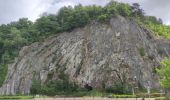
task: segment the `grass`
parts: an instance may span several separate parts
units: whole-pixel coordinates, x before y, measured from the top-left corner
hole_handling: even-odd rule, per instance
[[[155,100],[168,100],[168,98],[166,97],[159,97],[155,98]]]
[[[161,93],[152,93],[151,92],[150,97],[155,98],[165,96],[165,94]],[[136,97],[148,97],[150,96],[146,93],[141,93],[136,95],[138,96]]]
[[[34,97],[32,96],[0,96],[0,99],[32,99]]]
[[[63,95],[57,95],[60,97],[104,97],[102,96],[106,97],[119,98],[134,98],[139,97],[137,98],[141,97],[145,97],[145,98],[147,97],[143,94],[144,95],[140,94],[136,95],[120,94],[105,93],[100,92],[93,90],[95,91],[84,92],[80,92],[76,93],[78,92],[67,93]],[[19,99],[24,100],[29,99],[33,99],[33,96],[12,96],[8,95],[10,96],[0,96],[0,100],[3,99]],[[166,96],[165,98],[164,95],[162,97],[154,94],[154,96],[150,96],[156,99],[154,100],[167,100]],[[44,97],[42,96],[41,96],[39,97]]]
[[[61,96],[72,97],[94,97],[92,96],[99,97],[111,95],[108,93],[106,93],[95,90],[91,90],[93,91],[85,91],[73,92],[69,92],[60,94],[57,96]]]
[[[115,95],[115,94],[111,96],[114,98],[136,98],[136,96],[134,95],[125,95],[127,94],[123,95]]]

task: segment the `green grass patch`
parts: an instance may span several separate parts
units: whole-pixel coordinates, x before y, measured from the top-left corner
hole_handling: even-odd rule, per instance
[[[158,97],[156,98],[154,99],[156,100],[169,100],[168,97]]]
[[[134,95],[117,95],[113,94],[112,97],[115,98],[136,98],[136,96]]]
[[[33,96],[0,96],[0,99],[33,99]]]
[[[64,97],[62,96],[69,97],[94,97],[92,96],[96,97],[100,97],[105,96],[106,97],[113,94],[109,93],[107,93],[95,90],[91,90],[93,91],[84,91],[70,92],[61,93],[63,92],[59,93],[61,94],[56,94],[59,96]]]

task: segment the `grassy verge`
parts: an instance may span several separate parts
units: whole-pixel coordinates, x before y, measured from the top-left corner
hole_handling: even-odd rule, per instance
[[[162,97],[166,95],[162,93],[154,93],[150,94],[150,95],[151,98]],[[136,97],[149,97],[149,95],[146,93],[141,93],[136,95],[138,96]]]
[[[63,96],[70,97],[91,97],[95,96],[96,97],[100,97],[109,95],[109,93],[103,93],[99,91],[93,90],[88,92],[86,91],[72,92],[70,92],[58,94],[58,96],[62,96],[61,97]]]
[[[159,97],[155,98],[155,100],[168,100],[168,98],[166,97]]]
[[[34,97],[32,96],[0,96],[0,99],[32,99]]]
[[[136,98],[136,96],[134,95],[115,95],[115,94],[111,96],[114,98]]]

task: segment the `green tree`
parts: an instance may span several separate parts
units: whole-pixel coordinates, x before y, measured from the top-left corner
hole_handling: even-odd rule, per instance
[[[167,59],[161,62],[161,69],[157,69],[157,72],[160,74],[161,78],[160,83],[163,88],[167,88],[170,89],[170,59]]]
[[[0,63],[2,63],[2,56],[5,51],[4,48],[4,44],[1,37],[0,38]],[[0,32],[0,34],[1,34],[1,33]]]
[[[117,10],[119,14],[126,17],[131,16],[132,12],[131,8],[128,4],[120,3],[121,4],[117,5]]]
[[[89,16],[86,10],[84,10],[85,8],[81,5],[79,5],[77,6],[74,7],[73,17],[72,15],[73,21],[72,19],[71,25],[73,28],[77,27],[81,27],[85,25],[89,22],[90,18],[89,20]]]
[[[32,25],[34,24],[29,20],[27,19],[29,18],[21,18],[16,22],[11,22],[10,25],[12,27],[16,27],[17,29],[25,31],[26,30]]]
[[[103,13],[103,8],[100,6],[96,6],[95,5],[91,6],[83,7],[83,8],[87,13],[89,17],[90,20],[94,20]]]
[[[145,19],[145,23],[150,24],[148,23],[156,24],[154,25],[158,24],[162,24],[161,19],[158,19],[154,16],[146,16]]]
[[[7,72],[8,69],[7,65],[4,65],[0,64],[0,87],[1,87],[5,79]]]
[[[72,25],[71,24],[73,20],[73,15],[72,17],[73,12],[73,8],[70,6],[66,7],[64,7],[60,9],[57,17],[58,19],[58,21],[63,31],[67,31],[71,29],[72,29]]]
[[[111,16],[117,15],[117,11],[116,6],[117,8],[118,3],[114,1],[110,1],[112,2],[109,2],[105,8],[107,12],[108,15]]]
[[[109,15],[107,14],[103,14],[99,16],[98,16],[97,20],[101,22],[107,22],[109,19]]]
[[[36,30],[36,34],[41,35],[37,37],[44,36],[48,36],[48,35],[56,33],[60,31],[59,23],[57,21],[57,17],[54,15],[49,15],[47,16],[42,16],[41,18],[37,19],[37,20],[34,25],[35,25]]]
[[[144,16],[144,12],[143,9],[140,8],[140,4],[136,3],[133,3],[132,6],[133,15],[136,17],[143,17]]]

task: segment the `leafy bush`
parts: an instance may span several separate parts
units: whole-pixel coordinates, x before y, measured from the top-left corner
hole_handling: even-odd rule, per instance
[[[51,80],[53,78],[54,72],[52,71],[50,72],[49,72],[47,76],[48,80]]]
[[[57,95],[63,95],[68,94],[74,92],[78,92],[76,91],[80,88],[77,86],[77,84],[70,82],[69,83],[68,76],[64,74],[61,74],[59,75],[60,79],[55,81],[51,80],[50,80],[45,84],[41,84],[41,82],[36,80],[37,79],[33,79],[33,81],[31,89],[31,94],[40,94],[52,96]]]
[[[97,20],[101,22],[107,22],[109,18],[110,17],[106,14],[105,14],[98,16]]]
[[[112,85],[114,86],[108,87],[105,89],[106,94],[107,93],[121,94],[131,94],[131,88],[126,86],[125,85],[125,84],[120,83],[122,82],[117,82]]]

